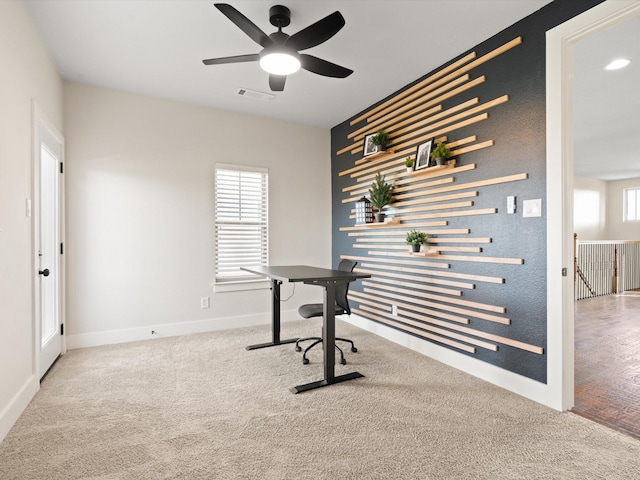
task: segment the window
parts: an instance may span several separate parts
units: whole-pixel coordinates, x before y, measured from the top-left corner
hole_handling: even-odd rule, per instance
[[[634,188],[630,189],[624,189],[624,221],[636,221],[640,220],[640,188]]]
[[[246,281],[252,281],[258,279],[252,274],[239,269],[243,266],[264,265],[268,263],[268,174],[266,169],[217,164],[215,172],[215,283]]]

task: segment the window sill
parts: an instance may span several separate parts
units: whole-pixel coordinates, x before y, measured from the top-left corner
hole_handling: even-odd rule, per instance
[[[256,280],[245,280],[213,283],[213,289],[214,293],[219,293],[239,291],[244,291],[266,289],[270,289],[270,280],[258,279]]]

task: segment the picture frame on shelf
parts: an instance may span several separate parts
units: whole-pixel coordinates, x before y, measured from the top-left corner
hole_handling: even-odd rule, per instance
[[[377,134],[375,133],[367,135],[364,138],[364,151],[363,156],[367,156],[379,152],[378,147],[377,145],[373,143],[372,138]]]
[[[418,145],[416,153],[415,170],[423,169],[428,167],[430,163],[430,155],[433,139]]]

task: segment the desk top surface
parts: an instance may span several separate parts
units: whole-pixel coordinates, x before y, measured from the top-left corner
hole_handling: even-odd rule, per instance
[[[362,274],[302,265],[288,265],[284,266],[265,266],[243,267],[240,269],[253,273],[278,280],[293,282],[312,282],[332,280],[345,280],[352,281],[361,278],[370,278],[370,274]]]

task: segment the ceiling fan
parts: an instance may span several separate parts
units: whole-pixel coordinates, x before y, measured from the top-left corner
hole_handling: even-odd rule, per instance
[[[344,78],[350,75],[354,71],[311,55],[298,53],[300,51],[319,45],[334,36],[346,23],[339,10],[290,36],[281,30],[290,24],[290,11],[287,7],[280,5],[272,6],[269,11],[270,23],[279,29],[269,36],[235,8],[228,4],[218,3],[213,5],[228,18],[256,43],[264,48],[260,53],[208,59],[203,60],[204,65],[211,65],[259,61],[262,68],[269,73],[269,84],[272,91],[283,91],[287,75],[293,73],[301,68],[320,75],[337,78]]]

